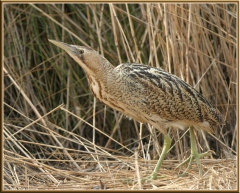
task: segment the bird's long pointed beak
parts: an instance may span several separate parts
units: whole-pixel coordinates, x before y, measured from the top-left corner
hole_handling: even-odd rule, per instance
[[[57,46],[62,49],[69,53],[73,54],[77,54],[78,53],[78,49],[77,49],[73,46],[69,44],[66,44],[66,43],[54,40],[48,39],[49,41]]]

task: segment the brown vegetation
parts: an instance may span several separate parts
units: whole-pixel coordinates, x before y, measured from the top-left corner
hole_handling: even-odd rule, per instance
[[[4,140],[4,178],[3,185],[5,190],[21,190],[32,189],[36,190],[77,189],[229,189],[237,189],[236,149],[237,131],[236,107],[237,63],[236,51],[237,47],[237,4],[41,4],[4,4]],[[203,176],[199,176],[195,163],[187,176],[179,177],[176,175],[186,168],[174,169],[180,162],[189,156],[189,135],[170,127],[169,132],[173,139],[172,148],[166,158],[160,171],[161,178],[146,184],[137,183],[131,184],[125,179],[136,180],[149,175],[152,171],[161,152],[163,136],[148,125],[140,125],[135,120],[130,120],[95,100],[88,87],[84,72],[66,53],[49,43],[48,39],[63,41],[70,44],[89,45],[103,55],[115,66],[124,62],[137,62],[162,68],[180,77],[193,86],[198,90],[226,116],[226,125],[216,128],[214,136],[201,132],[196,133],[199,147],[199,151],[213,150],[217,154],[208,159],[202,159]]]

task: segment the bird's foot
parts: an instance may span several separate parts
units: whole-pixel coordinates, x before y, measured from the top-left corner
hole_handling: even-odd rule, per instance
[[[160,177],[160,176],[157,175],[164,159],[170,147],[172,139],[171,141],[170,135],[166,134],[164,136],[164,146],[162,152],[158,161],[154,169],[154,170],[151,175],[145,178],[140,179],[138,180],[130,181],[130,182],[127,180],[128,183],[132,183],[131,184],[139,182],[148,182],[152,180],[154,180]]]
[[[141,182],[149,182],[153,180],[160,179],[158,178],[162,178],[165,176],[158,176],[157,173],[153,172],[152,174],[145,178],[141,179]]]
[[[165,176],[158,176],[157,173],[153,172],[152,174],[147,177],[143,178],[139,180],[124,180],[123,183],[126,184],[126,183],[131,184],[139,183],[139,182],[143,183],[147,183],[153,180],[160,179],[158,178],[162,178]]]
[[[208,151],[200,154],[197,152],[191,153],[191,154],[186,160],[179,164],[176,168],[178,168],[185,164],[189,162],[189,163],[186,169],[183,173],[179,175],[181,177],[185,175],[187,171],[191,168],[193,160],[195,159],[198,167],[200,177],[201,175],[202,177],[202,171],[200,162],[200,158],[208,156],[212,155],[210,154],[213,153],[215,154],[215,152],[211,150]]]

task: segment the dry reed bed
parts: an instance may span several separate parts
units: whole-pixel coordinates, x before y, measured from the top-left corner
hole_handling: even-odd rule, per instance
[[[164,161],[163,166],[160,171],[161,176],[159,179],[145,183],[138,183],[136,167],[138,167],[141,178],[149,175],[152,171],[156,162],[142,159],[136,159],[132,157],[117,157],[108,159],[109,155],[99,156],[81,155],[82,159],[73,161],[78,164],[81,169],[80,170],[74,169],[72,162],[65,160],[51,160],[51,164],[44,164],[46,160],[27,159],[24,157],[19,155],[11,156],[9,152],[6,152],[5,159],[6,164],[5,169],[5,176],[4,185],[6,189],[13,190],[70,190],[86,190],[106,189],[110,190],[127,189],[131,190],[142,189],[147,189],[154,190],[158,189],[167,190],[167,189],[174,190],[237,190],[237,174],[236,159],[221,160],[203,159],[202,164],[204,173],[203,176],[199,176],[197,168],[195,164],[189,171],[187,175],[179,178],[177,174],[183,172],[174,169],[179,162],[170,160]],[[134,184],[131,180],[135,180]],[[94,161],[95,159],[99,161]]]
[[[237,42],[236,34],[237,16],[237,4],[41,4],[4,4],[4,128],[3,132],[4,138],[3,150],[4,156],[4,189],[92,189],[96,188],[121,189],[221,189],[231,190],[237,188],[236,142],[237,138],[236,100],[237,70],[237,60],[236,56]],[[123,62],[138,62],[157,67],[161,67],[170,72],[180,77],[197,89],[223,113],[226,118],[225,126],[215,129],[215,137],[201,132],[196,133],[200,151],[213,150],[217,153],[210,159],[203,159],[204,175],[199,177],[195,164],[189,172],[189,176],[177,177],[179,171],[174,169],[177,164],[189,155],[189,137],[183,132],[172,128],[168,131],[173,140],[173,148],[168,154],[160,172],[165,177],[146,184],[135,183],[135,185],[122,183],[123,179],[137,179],[150,174],[161,151],[163,135],[147,125],[140,125],[133,120],[126,119],[121,114],[106,107],[94,99],[90,93],[84,73],[66,54],[50,44],[47,39],[54,39],[74,44],[89,45],[100,52],[115,66]],[[138,155],[134,153],[138,148]]]

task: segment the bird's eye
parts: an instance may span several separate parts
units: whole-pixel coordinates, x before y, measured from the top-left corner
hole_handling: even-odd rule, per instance
[[[84,52],[85,51],[81,49],[80,51],[79,49],[80,54],[83,54]]]

